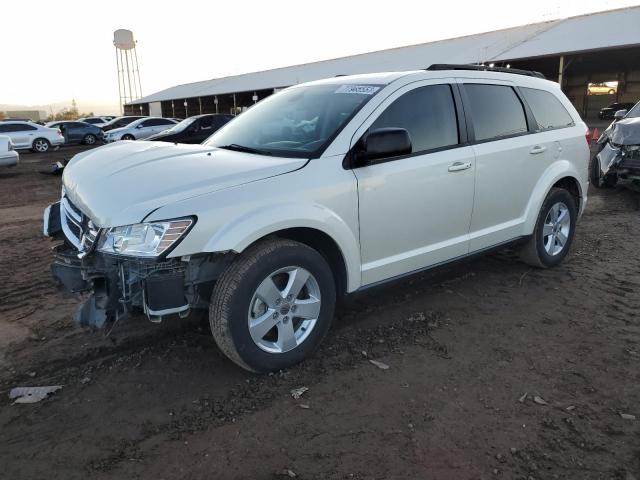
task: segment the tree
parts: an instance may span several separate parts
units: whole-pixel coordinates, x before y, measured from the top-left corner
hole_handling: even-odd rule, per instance
[[[71,108],[64,108],[56,113],[48,116],[47,120],[50,121],[70,120],[74,120],[82,117],[93,116],[93,112],[84,113],[79,113],[75,100],[72,100],[72,104]]]
[[[4,120],[6,117],[6,116],[5,112],[1,111],[0,112],[0,120]]]

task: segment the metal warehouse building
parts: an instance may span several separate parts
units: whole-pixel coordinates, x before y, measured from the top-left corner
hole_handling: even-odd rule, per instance
[[[140,114],[182,118],[201,113],[238,113],[279,89],[296,84],[338,75],[423,69],[434,63],[480,63],[541,71],[548,79],[558,80],[567,95],[585,119],[595,119],[600,108],[615,102],[634,102],[640,99],[640,6],[533,24],[496,31],[305,64],[179,85],[142,98],[125,105],[125,115]]]

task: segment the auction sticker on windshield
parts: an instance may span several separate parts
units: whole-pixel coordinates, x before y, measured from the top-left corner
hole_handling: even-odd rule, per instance
[[[375,93],[380,87],[375,86],[363,85],[342,85],[337,89],[335,93],[360,94],[371,95]]]

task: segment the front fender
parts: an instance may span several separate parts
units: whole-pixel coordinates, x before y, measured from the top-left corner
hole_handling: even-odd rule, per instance
[[[204,251],[211,252],[233,251],[239,253],[256,241],[268,235],[284,229],[295,228],[309,228],[321,231],[328,235],[335,241],[341,252],[345,263],[347,275],[347,290],[352,291],[358,289],[361,283],[360,272],[360,252],[358,240],[353,232],[344,220],[331,210],[319,204],[299,204],[291,202],[271,205],[248,213],[235,219],[219,228],[211,239],[205,245]]]
[[[581,173],[576,168],[573,163],[566,160],[558,160],[548,167],[536,184],[527,207],[525,215],[525,225],[524,232],[529,235],[534,231],[537,218],[543,203],[549,192],[555,183],[564,178],[569,177],[575,180],[578,185],[579,193],[581,199],[580,206],[579,216],[581,215],[586,204],[587,196],[588,182]]]

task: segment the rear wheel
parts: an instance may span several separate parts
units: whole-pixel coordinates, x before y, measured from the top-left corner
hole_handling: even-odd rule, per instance
[[[318,346],[330,327],[334,310],[336,295],[333,275],[327,262],[317,251],[303,244],[285,239],[271,239],[254,245],[241,254],[227,269],[217,281],[211,299],[209,316],[212,333],[218,346],[233,361],[245,369],[258,372],[276,371],[294,365],[310,355]]]
[[[44,153],[48,151],[50,147],[50,143],[47,139],[43,138],[38,138],[33,141],[32,146],[32,151],[35,152],[40,153]]]
[[[554,187],[547,196],[540,211],[532,237],[528,241],[521,250],[520,255],[522,260],[529,265],[541,268],[553,267],[562,262],[568,253],[573,239],[577,215],[577,207],[574,197],[566,190]]]
[[[96,136],[92,134],[88,134],[84,137],[83,142],[84,144],[89,145],[94,145],[96,142]]]
[[[130,134],[124,134],[121,139],[124,140],[135,140],[134,136]]]

